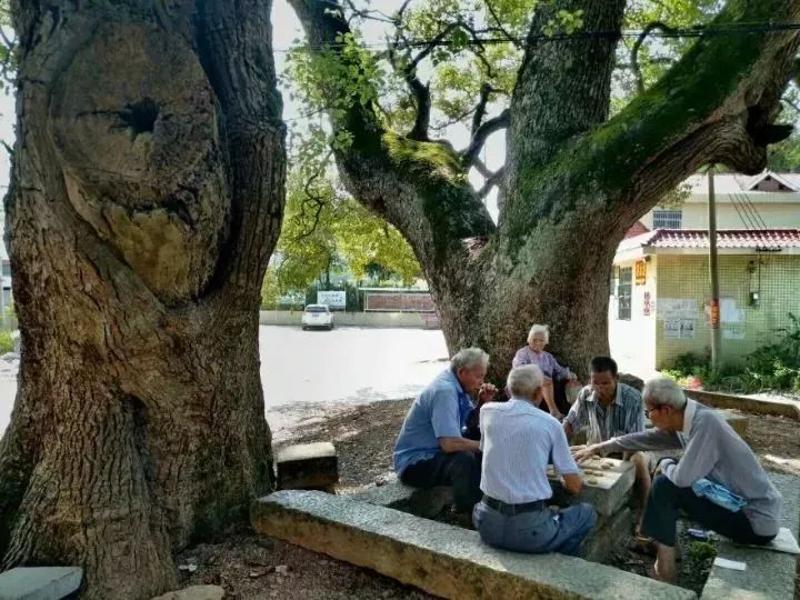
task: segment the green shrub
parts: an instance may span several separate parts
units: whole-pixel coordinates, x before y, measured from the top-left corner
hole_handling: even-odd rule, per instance
[[[14,347],[14,341],[12,336],[12,332],[7,330],[0,330],[0,354],[5,354],[5,353],[13,351]]]
[[[776,342],[758,348],[744,359],[743,366],[727,365],[716,371],[711,368],[709,356],[689,353],[678,356],[668,368],[662,371],[664,375],[674,379],[683,385],[689,385],[692,377],[699,378],[705,389],[750,393],[768,390],[800,392],[800,319],[789,312],[789,323],[787,327],[776,330],[777,338]]]

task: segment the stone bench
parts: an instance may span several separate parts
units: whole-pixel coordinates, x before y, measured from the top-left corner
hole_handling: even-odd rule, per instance
[[[59,600],[69,596],[78,590],[81,584],[83,573],[82,569],[78,567],[18,567],[0,574],[0,600]]]
[[[727,540],[721,540],[717,549],[719,557],[746,563],[746,571],[739,571],[713,566],[701,596],[701,600],[790,600],[794,597],[797,556],[773,551],[736,545]],[[790,529],[797,539],[800,520],[800,478],[790,475],[771,473],[770,477],[783,496],[782,526]]]
[[[564,490],[560,478],[550,466],[548,470],[548,478],[554,493],[554,503],[564,505],[587,502],[593,505],[601,517],[609,517],[617,513],[628,502],[635,479],[635,467],[631,462],[616,459],[604,458],[593,458],[581,466],[583,483],[582,491],[577,495],[570,494]]]
[[[356,565],[372,569],[380,573],[444,598],[523,598],[574,599],[679,600],[697,598],[693,592],[606,566],[558,554],[527,555],[494,549],[482,543],[477,532],[425,519],[406,513],[346,497],[311,491],[280,491],[255,501],[251,507],[251,524],[258,533],[275,537]]]
[[[393,473],[388,482],[383,485],[367,489],[349,496],[354,499],[375,505],[407,512],[425,518],[434,518],[445,508],[453,504],[452,488],[447,486],[439,486],[428,489],[417,488],[403,484]]]

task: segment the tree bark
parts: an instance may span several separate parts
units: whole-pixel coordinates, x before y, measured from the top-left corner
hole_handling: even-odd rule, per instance
[[[250,499],[272,489],[270,433],[265,418],[258,359],[258,312],[261,281],[280,229],[284,192],[284,132],[271,52],[270,1],[183,0],[170,3],[32,1],[18,0],[12,6],[20,47],[17,135],[11,189],[6,199],[7,235],[22,342],[18,393],[9,427],[0,443],[0,553],[4,568],[22,564],[74,564],[85,568],[84,598],[149,598],[175,587],[177,580],[171,553],[245,519]]]
[[[478,194],[467,184],[464,158],[442,143],[412,140],[383,129],[375,106],[361,103],[331,114],[334,128],[353,134],[353,146],[335,151],[339,173],[355,198],[397,227],[410,243],[429,281],[450,352],[467,345],[480,345],[493,356],[489,375],[500,382],[508,371],[514,351],[524,344],[531,323],[548,323],[553,331],[551,350],[577,373],[586,374],[591,356],[608,353],[607,322],[610,270],[614,253],[626,230],[667,192],[702,165],[717,161],[751,174],[765,167],[767,143],[773,136],[779,98],[788,81],[799,40],[797,31],[703,36],[659,83],[636,98],[617,116],[608,121],[610,78],[625,2],[560,0],[541,4],[534,15],[511,104],[501,210],[497,227],[490,220]],[[348,23],[321,0],[289,0],[300,18],[314,53],[337,52],[336,36],[349,33]],[[729,1],[712,26],[796,21],[800,8],[797,0]],[[559,10],[583,9],[586,35],[567,40],[541,40],[541,27]]]

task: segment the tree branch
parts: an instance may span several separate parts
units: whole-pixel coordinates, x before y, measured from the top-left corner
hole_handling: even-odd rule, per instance
[[[783,92],[791,76],[800,38],[797,29],[776,32],[702,36],[671,70],[606,124],[561,147],[546,171],[551,178],[537,178],[526,163],[512,162],[509,166],[520,170],[515,180],[508,183],[507,215],[501,215],[501,229],[516,237],[533,229],[540,218],[554,219],[574,208],[579,201],[587,223],[603,215],[614,214],[613,226],[620,231],[653,206],[663,194],[705,164],[721,163],[745,173],[758,173],[766,166],[766,145],[787,135],[788,127],[773,124]],[[800,4],[793,0],[763,0],[757,3],[731,0],[713,23],[720,26],[769,22],[793,22],[800,18]],[[583,182],[579,174],[591,174]],[[550,191],[541,188],[545,180]]]
[[[502,187],[501,182],[505,175],[505,167],[501,167],[498,171],[490,175],[485,182],[483,187],[478,192],[478,196],[482,199],[486,197],[494,186]]]
[[[465,165],[472,165],[480,152],[489,136],[495,132],[508,127],[510,119],[510,109],[505,109],[501,114],[494,118],[487,121],[480,125],[473,135],[470,144],[462,154],[462,158]]]
[[[641,47],[648,35],[653,31],[657,29],[665,33],[675,33],[675,29],[659,21],[655,21],[648,24],[642,31],[632,46],[630,54],[630,65],[633,72],[639,93],[643,93],[645,89],[642,75],[638,60],[638,54]]]
[[[508,40],[518,49],[522,49],[522,46],[519,41],[506,30],[503,26],[501,21],[495,11],[493,4],[491,0],[484,0],[484,3],[495,22],[497,27]]]
[[[375,112],[376,106],[354,103],[329,113],[335,133],[346,132],[352,141],[348,145],[335,147],[334,152],[339,173],[346,188],[356,200],[383,217],[405,236],[422,264],[437,265],[450,260],[464,260],[461,238],[488,235],[496,229],[487,210],[467,181],[464,166],[459,155],[449,145],[439,142],[414,140],[385,130]],[[346,21],[329,11],[333,0],[289,0],[306,32],[312,54],[336,55],[343,63],[341,71],[345,76],[352,72],[353,59],[334,41],[350,33]]]
[[[479,100],[474,112],[471,130],[471,135],[474,137],[481,125],[486,114],[486,109],[490,96],[494,89],[489,83],[483,83],[480,90]]]

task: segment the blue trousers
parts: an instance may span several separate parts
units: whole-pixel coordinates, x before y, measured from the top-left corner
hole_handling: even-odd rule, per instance
[[[491,546],[518,552],[533,553],[557,552],[569,555],[577,555],[582,542],[596,523],[597,517],[595,510],[590,504],[582,503],[555,512],[549,509],[520,513],[512,516],[504,515],[480,501],[475,507],[473,513],[473,521],[483,541]]]
[[[685,516],[739,543],[760,545],[769,543],[776,536],[762,536],[755,533],[749,520],[743,511],[732,512],[711,502],[708,499],[696,496],[691,487],[679,488],[664,475],[659,475],[653,480],[644,513],[641,531],[646,535],[667,546],[676,546],[676,525],[680,516]]]

